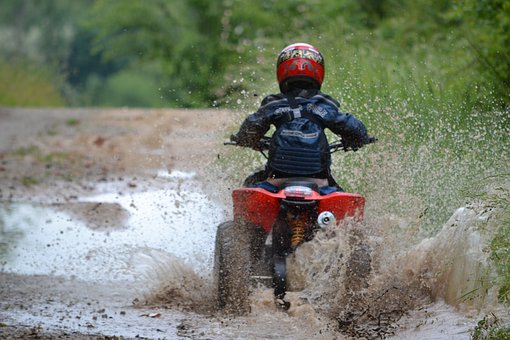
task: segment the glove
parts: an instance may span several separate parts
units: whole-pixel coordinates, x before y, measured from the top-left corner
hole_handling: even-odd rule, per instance
[[[257,151],[260,151],[261,149],[261,148],[258,143],[255,145],[247,144],[246,141],[241,141],[241,139],[237,136],[239,135],[231,135],[230,137],[230,141],[237,146],[245,147],[249,147]]]
[[[375,143],[378,139],[374,136],[368,136],[368,139],[366,143],[364,144],[370,144]]]
[[[360,148],[365,144],[360,141],[351,140],[347,139],[344,138],[342,142],[344,151],[350,151],[348,150],[355,151],[356,151],[360,149]]]
[[[230,137],[230,141],[235,143],[237,144],[239,140],[238,136],[236,135],[231,135]]]
[[[377,138],[373,136],[367,136],[363,141],[359,140],[344,138],[343,139],[343,147],[345,151],[352,150],[352,151],[356,151],[360,149],[363,145],[374,143],[377,141]]]

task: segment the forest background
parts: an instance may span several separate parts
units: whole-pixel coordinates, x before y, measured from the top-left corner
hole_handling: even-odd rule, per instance
[[[308,42],[318,46],[326,57],[327,72],[325,90],[332,92],[349,92],[355,101],[365,103],[377,96],[400,94],[412,86],[413,94],[444,98],[463,104],[467,111],[475,105],[489,109],[510,101],[510,2],[502,0],[462,1],[330,0],[251,1],[235,0],[152,0],[148,1],[80,0],[71,1],[55,0],[2,0],[0,15],[0,71],[1,77],[0,104],[16,106],[64,106],[196,107],[223,106],[230,104],[233,97],[256,93],[260,95],[277,90],[274,78],[275,55],[287,44],[298,41]],[[353,86],[345,87],[346,80]]]
[[[469,202],[488,202],[498,209],[499,226],[492,231],[491,258],[497,277],[489,279],[501,287],[499,293],[501,302],[510,302],[510,176],[509,172],[510,100],[510,0],[290,0],[286,1],[268,0],[121,0],[0,0],[0,106],[53,107],[227,108],[239,113],[237,121],[255,110],[263,96],[278,91],[275,75],[275,57],[284,46],[299,41],[311,43],[320,49],[326,59],[326,75],[323,90],[341,101],[343,110],[359,117],[380,140],[374,151],[351,156],[334,165],[347,190],[355,190],[367,196],[367,202],[380,201],[380,208],[402,216],[412,215],[417,206],[421,209],[416,227],[421,237],[435,234],[455,209]],[[247,153],[234,160],[247,167],[260,160]]]

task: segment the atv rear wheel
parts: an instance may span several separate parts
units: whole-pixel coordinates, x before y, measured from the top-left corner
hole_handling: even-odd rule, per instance
[[[217,299],[219,308],[228,313],[239,314],[244,314],[249,312],[249,298],[252,255],[250,251],[251,237],[253,233],[253,229],[240,222],[227,221],[218,226],[216,237],[214,259],[214,275],[217,291]]]

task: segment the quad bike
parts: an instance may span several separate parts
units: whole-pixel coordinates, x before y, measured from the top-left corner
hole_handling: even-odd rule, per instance
[[[274,288],[275,303],[280,309],[287,310],[291,304],[284,299],[287,285],[287,257],[301,244],[312,239],[316,231],[347,217],[351,217],[358,220],[362,219],[365,200],[361,195],[336,191],[321,196],[318,185],[312,180],[307,178],[291,178],[279,187],[277,193],[256,187],[245,187],[232,190],[234,219],[220,224],[217,229],[214,259],[214,277],[216,285],[218,305],[220,309],[230,313],[243,314],[249,310],[249,289],[258,282]],[[341,140],[330,144],[330,153],[347,149],[343,148]],[[260,150],[266,156],[263,151],[269,148],[269,138],[265,137],[260,142]],[[226,142],[225,145],[237,145],[233,142]],[[260,180],[266,179],[262,176]]]

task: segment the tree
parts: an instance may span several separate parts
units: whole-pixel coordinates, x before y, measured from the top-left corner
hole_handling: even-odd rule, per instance
[[[175,101],[182,106],[198,106],[212,100],[212,96],[227,63],[224,59],[226,54],[222,53],[220,44],[221,32],[220,18],[221,14],[220,8],[216,3],[203,0],[177,0],[172,2],[160,0],[145,2],[125,0],[127,1],[96,1],[88,22],[88,27],[95,27],[98,31],[95,40],[95,51],[104,53],[106,60],[110,60],[127,57],[133,63],[157,63],[161,70],[161,79],[162,95],[171,101]]]
[[[45,64],[57,64],[53,66],[62,67],[69,52],[69,48],[76,31],[75,21],[85,9],[90,0],[64,1],[56,1],[6,0],[2,2],[2,11],[0,15],[0,27],[4,32],[6,39],[2,40],[4,58],[17,58],[22,57]]]

